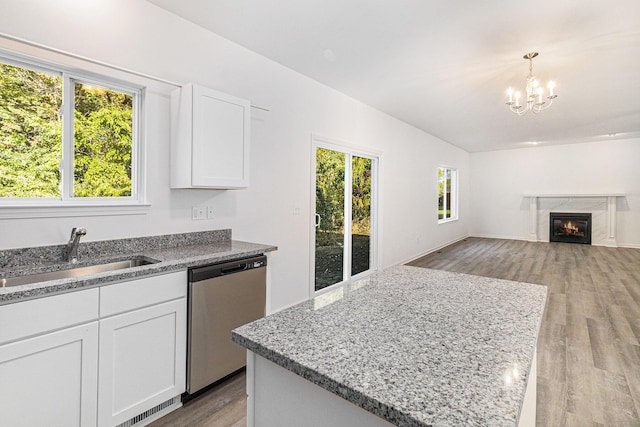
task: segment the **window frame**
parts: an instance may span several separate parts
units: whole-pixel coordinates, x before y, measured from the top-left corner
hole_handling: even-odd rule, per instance
[[[458,211],[458,169],[453,167],[440,165],[437,169],[436,174],[436,200],[439,200],[440,169],[443,170],[443,176],[446,176],[447,171],[450,171],[451,175],[451,187],[450,206],[446,205],[446,191],[444,198],[444,211],[443,218],[439,218],[439,214],[440,206],[438,201],[436,205],[438,224],[442,224],[459,220]],[[448,206],[450,212],[450,216],[446,218],[446,212]]]
[[[311,133],[311,166],[310,181],[311,185],[310,210],[313,215],[309,225],[310,246],[309,257],[310,266],[309,277],[309,299],[333,291],[376,272],[381,268],[380,253],[379,249],[380,229],[379,217],[381,208],[380,201],[381,165],[383,161],[382,152],[318,134]],[[343,280],[318,290],[315,289],[316,235],[315,218],[316,206],[316,165],[317,159],[316,154],[318,148],[327,149],[345,154],[345,167],[352,162],[353,156],[370,159],[372,163],[370,228],[371,232],[370,263],[368,270],[351,275],[352,259],[352,220],[345,221],[343,248]],[[352,186],[344,186],[345,207],[344,218],[352,218]],[[352,182],[352,173],[351,166],[348,166],[348,173],[345,173],[345,182]]]
[[[61,111],[63,123],[62,138],[62,159],[60,159],[60,197],[32,198],[16,198],[0,197],[0,219],[15,218],[119,215],[148,213],[150,205],[146,201],[146,185],[144,128],[143,123],[145,90],[144,86],[99,74],[5,51],[0,49],[0,62],[14,66],[62,77],[62,102]],[[74,93],[75,83],[93,85],[127,94],[132,96],[131,196],[111,197],[73,197],[74,173]]]

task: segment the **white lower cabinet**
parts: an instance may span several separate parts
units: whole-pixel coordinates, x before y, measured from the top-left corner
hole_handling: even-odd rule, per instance
[[[125,423],[129,425],[144,425],[181,405],[179,396],[185,391],[186,381],[186,311],[187,271],[181,271],[100,287],[99,356],[98,427],[112,427]]]
[[[16,427],[49,426],[74,426],[83,427],[96,425],[98,329],[98,322],[87,324],[0,346],[0,399],[2,410],[0,414],[1,425]]]
[[[39,426],[82,427],[104,427],[144,425],[180,406],[180,396],[186,389],[186,301],[187,283],[186,270],[127,281],[95,288],[0,306],[0,426],[25,427]]]
[[[49,426],[95,426],[97,421],[98,327],[98,289],[93,289],[0,306],[0,406],[0,425],[16,427]]]
[[[186,305],[184,299],[180,299],[100,320],[99,409],[99,426],[116,426],[181,394],[185,389],[185,369]]]

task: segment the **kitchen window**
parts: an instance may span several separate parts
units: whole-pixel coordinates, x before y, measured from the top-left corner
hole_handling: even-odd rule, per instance
[[[458,219],[457,204],[458,194],[457,175],[458,177],[457,170],[449,167],[438,167],[438,222],[442,223]]]
[[[56,216],[55,212],[69,214],[68,208],[81,214],[112,214],[111,207],[141,206],[143,202],[141,171],[140,117],[142,88],[88,73],[84,74],[47,64],[0,55],[0,217]]]

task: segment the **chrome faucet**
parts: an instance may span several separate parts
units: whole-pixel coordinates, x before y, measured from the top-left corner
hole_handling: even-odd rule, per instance
[[[87,234],[86,228],[81,227],[74,227],[72,230],[69,242],[67,244],[66,260],[71,263],[77,263],[79,241],[81,237]]]

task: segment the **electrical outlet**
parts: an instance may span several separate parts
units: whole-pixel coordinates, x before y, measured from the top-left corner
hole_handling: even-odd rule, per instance
[[[192,220],[201,220],[205,219],[206,212],[206,208],[202,206],[196,206],[192,207]]]
[[[213,206],[208,206],[207,209],[207,219],[214,219],[215,215]]]
[[[301,211],[301,208],[297,205],[293,207],[293,215],[300,215]]]

